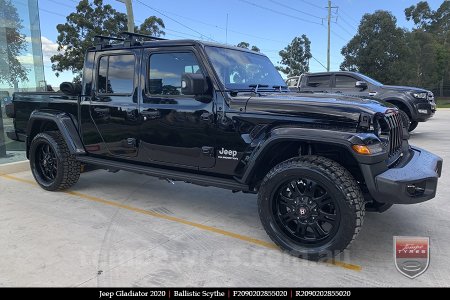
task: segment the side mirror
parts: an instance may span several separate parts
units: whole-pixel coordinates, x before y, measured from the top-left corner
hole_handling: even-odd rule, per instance
[[[181,93],[185,95],[193,95],[197,96],[200,95],[204,95],[207,93],[208,89],[208,84],[206,78],[201,74],[188,73],[184,73],[182,76],[181,81]]]
[[[368,88],[367,82],[363,81],[358,81],[355,83],[355,87],[364,90]]]
[[[69,96],[76,96],[81,95],[82,89],[82,88],[81,84],[77,83],[68,82],[64,82],[60,84],[60,90],[65,94]]]

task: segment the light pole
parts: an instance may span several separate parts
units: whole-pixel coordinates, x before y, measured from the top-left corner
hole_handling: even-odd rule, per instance
[[[127,23],[128,31],[130,32],[134,32],[134,18],[132,4],[132,0],[116,0],[122,3],[125,3],[127,12]]]

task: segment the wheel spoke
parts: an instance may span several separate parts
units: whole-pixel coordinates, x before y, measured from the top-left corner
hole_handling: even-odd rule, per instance
[[[292,181],[289,186],[293,195],[298,196],[302,195],[301,194],[300,189],[299,191],[298,185],[296,181]]]
[[[284,222],[288,223],[293,220],[296,219],[296,215],[294,211],[291,211],[284,214],[280,214],[282,215],[280,216],[284,221]]]
[[[307,225],[300,222],[298,222],[296,227],[296,231],[295,232],[301,236],[303,237],[305,236],[306,232]]]
[[[284,196],[280,191],[279,197],[280,195],[280,202],[290,208],[294,208],[293,207],[295,203],[294,199],[288,198],[290,197]]]
[[[306,186],[304,194],[309,197],[314,198],[315,193],[317,189],[317,185],[318,186],[316,182],[309,180],[306,181]]]
[[[314,200],[319,203],[322,207],[323,205],[331,203],[332,200],[331,199],[326,191],[321,195],[319,196],[314,198]]]
[[[320,211],[319,218],[321,221],[325,221],[329,223],[334,223],[336,220],[336,214],[332,214],[324,212],[325,211]]]
[[[312,229],[314,233],[317,238],[320,238],[326,235],[327,234],[317,222],[315,223],[314,223],[310,226]]]

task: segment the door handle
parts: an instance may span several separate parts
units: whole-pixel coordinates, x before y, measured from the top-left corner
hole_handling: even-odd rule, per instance
[[[158,110],[145,110],[147,111],[142,111],[141,113],[144,119],[144,120],[151,119],[156,119],[160,117],[161,115],[160,111]]]
[[[109,112],[109,108],[104,108],[97,107],[93,108],[94,112],[99,113],[107,113]]]
[[[204,113],[200,116],[200,119],[203,121],[211,121],[211,119],[212,113],[206,112]]]

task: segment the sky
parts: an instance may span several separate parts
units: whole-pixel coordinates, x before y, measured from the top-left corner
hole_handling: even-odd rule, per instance
[[[310,72],[325,71],[327,46],[327,25],[326,21],[327,11],[327,0],[133,0],[133,8],[136,26],[140,24],[148,17],[154,15],[163,19],[165,25],[166,39],[182,39],[187,38],[209,40],[232,45],[245,41],[260,48],[262,53],[266,54],[276,66],[280,60],[278,52],[289,44],[294,37],[306,34],[311,41],[311,51],[314,58],[310,60]],[[365,13],[372,13],[378,10],[389,10],[396,17],[399,26],[410,29],[414,25],[404,17],[404,9],[419,2],[418,0],[332,0],[331,44],[331,70],[338,70],[343,58],[340,53],[341,49],[355,35],[360,20]],[[56,39],[58,35],[55,25],[65,22],[65,16],[75,11],[78,0],[39,0],[40,19],[46,82],[56,87],[63,81],[70,81],[73,77],[71,72],[65,72],[57,78],[51,68],[50,57],[57,52]],[[117,11],[126,12],[125,5],[117,0],[104,0],[104,3],[111,4]],[[432,9],[437,9],[444,0],[428,0]]]

